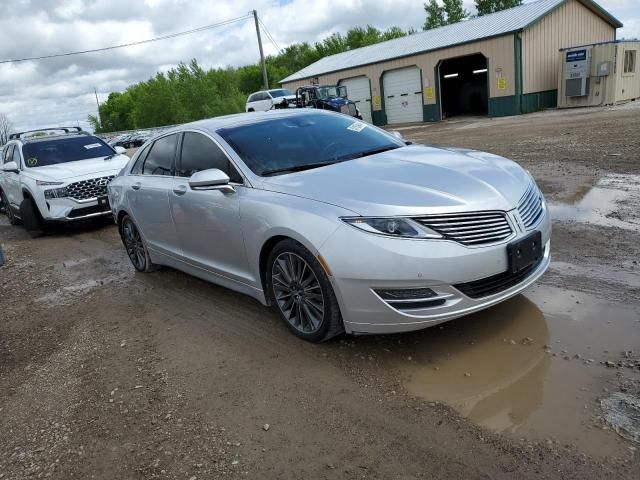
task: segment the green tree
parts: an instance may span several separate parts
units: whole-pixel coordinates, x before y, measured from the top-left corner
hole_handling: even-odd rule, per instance
[[[436,0],[430,0],[428,4],[424,3],[424,7],[427,17],[422,30],[427,30],[459,22],[469,17],[469,13],[463,8],[462,0],[443,0],[443,4],[439,5]]]
[[[440,27],[446,25],[445,15],[444,8],[438,4],[436,0],[429,0],[429,3],[424,3],[424,8],[427,16],[422,30],[428,30]]]
[[[480,16],[511,8],[522,5],[522,0],[475,0],[475,4],[478,16]]]

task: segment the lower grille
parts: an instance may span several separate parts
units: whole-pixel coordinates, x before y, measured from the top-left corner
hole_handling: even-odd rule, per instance
[[[103,177],[85,180],[69,184],[66,188],[68,197],[78,200],[86,200],[108,195],[107,194],[107,186],[114,177],[114,176]]]
[[[508,271],[493,276],[478,280],[454,285],[453,286],[468,297],[476,299],[499,293],[508,289],[522,282],[539,266],[543,259],[540,259],[539,261],[531,265],[516,273],[512,273]]]
[[[414,218],[414,220],[444,236],[444,238],[456,241],[461,244],[470,246],[490,244],[505,240],[512,235],[512,229],[503,212],[493,211],[477,212],[422,216]]]
[[[68,214],[67,218],[77,218],[92,214],[103,213],[109,212],[110,210],[109,206],[102,206],[97,205],[93,206],[74,209]]]

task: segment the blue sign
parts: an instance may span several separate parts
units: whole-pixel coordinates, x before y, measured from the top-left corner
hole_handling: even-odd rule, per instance
[[[570,51],[569,50],[566,54],[566,62],[569,63],[578,61],[582,61],[586,60],[587,54],[586,48],[582,50]]]

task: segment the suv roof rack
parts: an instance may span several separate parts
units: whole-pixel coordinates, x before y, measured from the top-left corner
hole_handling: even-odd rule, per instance
[[[60,127],[44,128],[26,131],[11,134],[9,138],[10,140],[17,139],[21,139],[24,134],[30,133],[50,131],[63,131],[66,135],[72,130],[79,134],[82,133],[89,133],[84,131],[79,127],[76,126],[72,127]]]

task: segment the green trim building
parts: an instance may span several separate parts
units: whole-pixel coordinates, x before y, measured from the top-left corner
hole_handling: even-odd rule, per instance
[[[483,114],[493,117],[531,112],[557,106],[558,70],[560,49],[616,40],[616,31],[622,24],[592,0],[539,0],[507,10],[427,31],[326,57],[280,81],[290,91],[309,83],[346,85],[349,96],[355,102],[365,118],[379,125],[441,120],[458,115]]]

